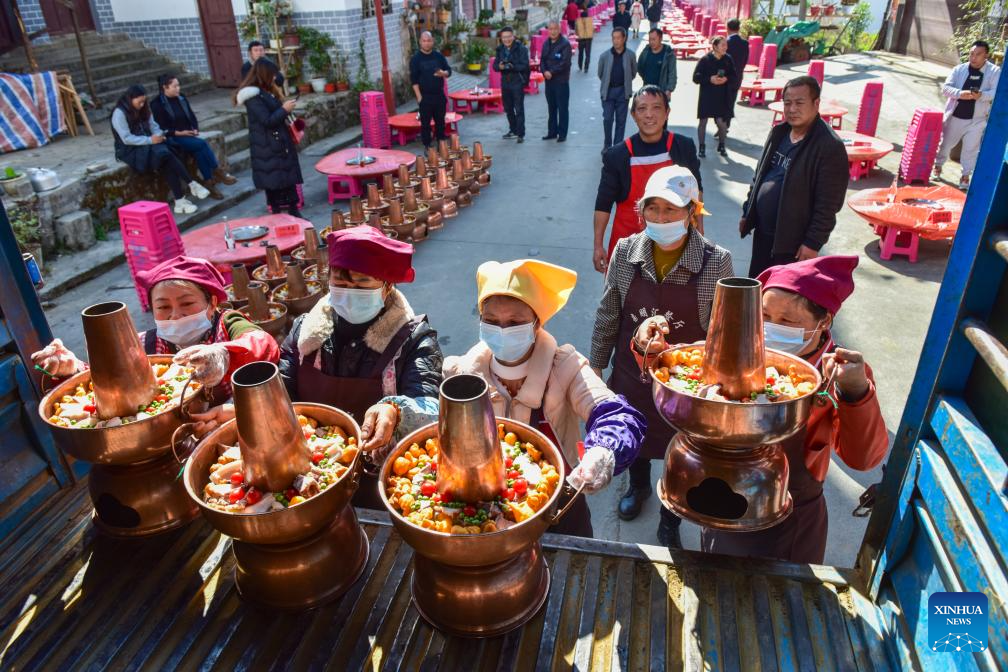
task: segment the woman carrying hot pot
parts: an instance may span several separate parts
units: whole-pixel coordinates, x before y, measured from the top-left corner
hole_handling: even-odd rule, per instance
[[[426,418],[437,414],[437,402],[442,376],[442,355],[436,335],[424,315],[416,315],[396,284],[414,281],[411,245],[388,238],[373,226],[361,225],[330,234],[327,238],[329,258],[329,294],[296,321],[281,348],[280,372],[292,400],[328,404],[351,413],[361,426],[364,452],[385,449],[404,433],[395,431],[401,420],[410,425],[414,416]],[[371,508],[382,508],[374,478],[366,477],[358,489],[354,504]]]
[[[766,269],[757,279],[763,284],[762,300],[765,346],[799,356],[819,368],[825,381],[835,375],[835,383],[814,401],[806,428],[781,444],[789,460],[789,489],[795,509],[780,525],[760,531],[740,533],[703,529],[701,541],[703,551],[742,556],[754,556],[801,563],[823,563],[827,537],[828,518],[823,486],[833,452],[850,468],[868,472],[882,462],[888,450],[888,436],[877,397],[873,376],[861,353],[836,346],[829,329],[842,304],[854,290],[853,272],[858,263],[857,256],[825,256]]]
[[[629,488],[620,501],[617,513],[623,520],[631,520],[639,515],[644,500],[651,495],[652,483],[650,461],[663,459],[667,446],[675,432],[657,413],[652,397],[650,380],[644,380],[632,342],[639,331],[644,341],[659,328],[673,344],[705,340],[716,284],[720,279],[733,276],[731,253],[706,239],[697,229],[698,217],[704,212],[696,179],[688,169],[680,166],[668,166],[658,170],[649,179],[637,209],[644,223],[644,231],[619,240],[607,269],[605,286],[597,314],[592,338],[591,365],[599,374],[612,362],[613,370],[608,382],[613,391],[622,395],[647,418],[648,431],[639,456],[629,467]],[[679,518],[662,508],[657,540],[670,548],[680,548]],[[652,349],[657,349],[660,343],[652,343]]]
[[[475,374],[486,380],[495,414],[531,425],[552,440],[560,449],[568,468],[573,467],[567,481],[591,494],[603,488],[635,459],[646,431],[645,417],[622,397],[609,389],[571,344],[560,345],[543,326],[565,305],[578,277],[574,271],[538,260],[518,260],[510,262],[484,262],[477,270],[478,308],[480,315],[480,341],[462,356],[445,358],[444,375]],[[584,498],[578,499],[553,532],[593,537],[590,512]],[[583,457],[578,455],[582,421],[585,425]]]
[[[278,362],[279,349],[273,338],[238,312],[231,310],[222,311],[217,305],[227,299],[224,280],[217,269],[206,260],[180,256],[161,263],[148,271],[138,274],[137,280],[146,288],[156,327],[140,333],[139,338],[147,354],[172,354],[176,363],[194,367],[196,379],[210,390],[211,404],[220,405],[231,398],[230,376],[236,369],[250,362],[261,361]],[[32,355],[32,361],[54,377],[68,377],[86,369],[86,364],[78,359],[58,338],[44,349]],[[206,413],[192,415],[199,423],[195,431],[202,436],[228,414],[217,406]]]

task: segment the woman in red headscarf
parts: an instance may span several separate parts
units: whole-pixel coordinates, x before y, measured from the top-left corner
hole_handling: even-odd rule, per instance
[[[138,334],[146,354],[172,354],[177,363],[194,367],[197,380],[211,390],[211,402],[219,405],[231,397],[229,375],[242,365],[255,361],[270,361],[276,363],[279,359],[279,347],[273,338],[237,311],[219,309],[219,303],[227,300],[223,277],[212,264],[202,259],[178,256],[138,275],[137,280],[147,289],[156,327]],[[78,359],[58,338],[44,349],[32,355],[32,361],[54,377],[67,377],[85,369],[87,365]],[[196,428],[199,435],[216,426],[212,409],[208,414],[193,414],[194,419],[210,421]]]
[[[756,532],[724,532],[704,527],[700,542],[704,551],[804,563],[823,563],[826,545],[828,521],[823,485],[833,452],[848,466],[859,471],[869,471],[881,463],[888,450],[888,435],[879,405],[872,373],[860,352],[836,346],[831,334],[833,321],[842,304],[854,290],[853,272],[858,263],[858,257],[837,255],[820,257],[767,269],[757,278],[763,285],[762,300],[765,346],[799,356],[819,368],[825,381],[835,374],[835,383],[814,401],[806,427],[793,437],[781,442],[790,463],[789,489],[795,509],[780,525]]]

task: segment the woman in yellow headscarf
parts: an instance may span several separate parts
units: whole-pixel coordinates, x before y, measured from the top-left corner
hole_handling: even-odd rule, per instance
[[[647,428],[645,418],[622,397],[611,391],[590,367],[588,360],[569,344],[559,345],[543,325],[565,305],[578,277],[574,271],[538,260],[519,260],[508,262],[486,262],[477,269],[478,302],[481,340],[464,355],[444,359],[444,376],[466,373],[481,375],[488,383],[495,414],[532,425],[557,443],[568,466],[574,466],[568,479],[576,488],[583,485],[586,492],[597,492],[635,459]],[[592,537],[590,513],[583,499],[574,505],[554,531]],[[585,422],[584,453],[579,459],[577,444],[581,440],[580,423]]]

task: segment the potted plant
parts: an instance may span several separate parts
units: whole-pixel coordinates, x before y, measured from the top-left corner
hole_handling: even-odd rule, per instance
[[[302,46],[313,76],[309,81],[313,91],[317,93],[323,93],[333,65],[332,57],[330,51],[335,45],[333,37],[314,28],[299,27],[298,30]]]
[[[491,23],[494,12],[489,9],[481,9],[477,18],[476,27],[477,34],[481,37],[490,37]]]
[[[474,73],[480,73],[484,66],[486,57],[489,55],[489,50],[483,42],[473,41],[468,44],[464,54],[464,60],[468,71]]]
[[[347,91],[349,88],[349,79],[348,64],[346,54],[337,46],[334,50],[333,62],[335,81],[335,85],[336,91]]]
[[[450,23],[451,19],[451,13],[452,7],[450,2],[443,2],[438,7],[437,17],[438,23],[446,25]]]
[[[42,267],[42,253],[41,240],[39,232],[39,219],[35,206],[23,203],[11,209],[8,213],[9,220],[17,242],[23,252],[31,253],[40,267]]]
[[[30,181],[27,175],[17,171],[12,167],[7,167],[0,175],[0,185],[7,194],[14,198],[18,198],[35,193],[30,185]]]

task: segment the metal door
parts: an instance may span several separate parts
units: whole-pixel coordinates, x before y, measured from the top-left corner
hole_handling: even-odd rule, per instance
[[[237,87],[241,80],[242,51],[238,36],[231,0],[198,0],[198,5],[205,45],[213,79],[218,86],[227,87]]]

